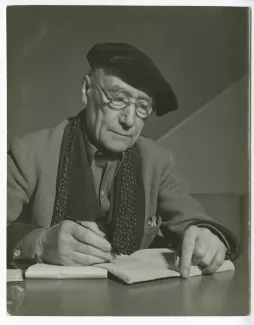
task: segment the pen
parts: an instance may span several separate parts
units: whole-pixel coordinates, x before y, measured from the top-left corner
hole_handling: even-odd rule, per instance
[[[87,228],[86,226],[82,224],[82,222],[76,219],[69,217],[65,217],[65,220],[73,221],[74,222],[82,226],[82,227]],[[104,230],[106,229],[102,229],[105,227],[101,227],[103,226],[97,223],[97,225],[100,231],[102,231],[105,235],[105,239],[107,239],[107,235],[105,231]]]
[[[82,224],[83,223],[78,220],[70,217],[65,217],[65,221],[66,220],[72,221],[80,225],[85,228],[87,228]]]

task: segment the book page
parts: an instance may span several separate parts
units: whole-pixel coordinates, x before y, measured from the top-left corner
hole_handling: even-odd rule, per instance
[[[153,280],[161,278],[172,277],[180,277],[180,273],[161,266],[154,263],[144,262],[132,256],[117,256],[116,260],[110,263],[97,264],[97,268],[98,267],[108,270],[109,272],[128,284]]]
[[[139,250],[133,253],[131,256],[141,261],[146,262],[153,263],[161,266],[167,268],[175,270],[175,262],[177,258],[176,252],[167,248],[160,248],[158,249],[147,249]]]
[[[75,279],[79,278],[83,279],[88,278],[107,278],[107,271],[103,269],[92,266],[63,266],[53,265],[41,263],[38,263],[32,266],[31,266],[26,270],[25,275],[26,278],[34,278],[57,279]]]

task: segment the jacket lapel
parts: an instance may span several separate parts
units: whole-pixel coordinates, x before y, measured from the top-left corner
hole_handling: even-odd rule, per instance
[[[89,165],[84,138],[84,131],[82,128],[82,116],[78,116],[70,121],[65,130],[62,143],[58,171],[56,197],[52,225],[62,221],[67,217],[82,221],[96,221],[100,220],[101,214],[100,208],[93,184],[92,175]],[[144,230],[145,214],[145,194],[141,168],[141,161],[138,149],[136,145],[132,147],[131,154],[132,164],[137,182],[136,195],[136,213],[137,217],[136,232],[136,249],[138,250],[140,247]],[[111,224],[111,230],[108,238],[111,242],[114,231],[116,220],[118,214],[120,189],[123,185],[121,182],[122,164],[114,178],[111,196],[112,196],[111,205],[108,217]]]

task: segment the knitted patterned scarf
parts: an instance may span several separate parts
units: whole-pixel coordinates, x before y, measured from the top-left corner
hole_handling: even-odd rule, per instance
[[[92,221],[99,222],[101,219],[101,214],[97,196],[93,188],[92,179],[92,175],[88,163],[84,139],[84,131],[82,125],[83,112],[71,120],[66,127],[63,138],[59,163],[54,211],[52,219],[52,226],[68,218],[70,218],[81,221]],[[112,192],[114,193],[108,217],[105,221],[108,225],[108,232],[107,237],[111,242],[114,253],[130,254],[139,248],[143,234],[145,197],[143,183],[141,176],[141,170],[139,154],[135,146],[126,150],[120,169],[115,177]]]

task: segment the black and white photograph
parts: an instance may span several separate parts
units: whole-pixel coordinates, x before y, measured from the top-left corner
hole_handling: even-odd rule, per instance
[[[202,6],[24,5],[8,5],[6,10],[7,140],[6,193],[7,197],[6,264],[6,311],[9,316],[247,316],[251,313],[250,290],[250,191],[251,7]]]

